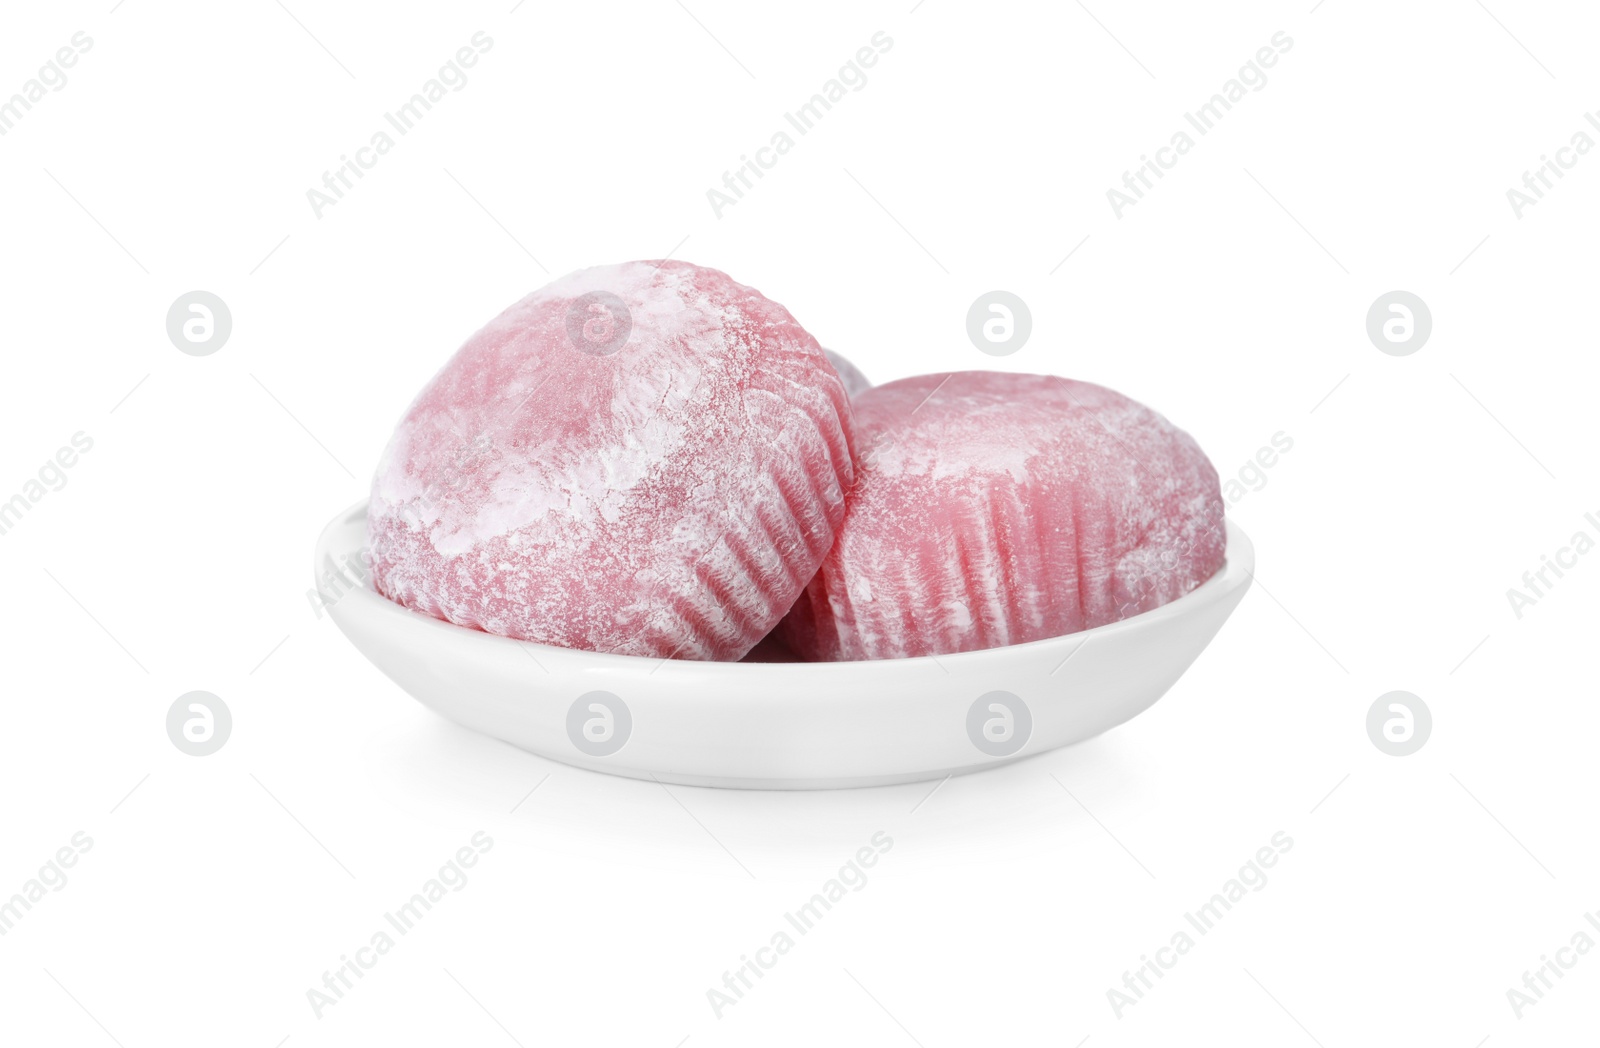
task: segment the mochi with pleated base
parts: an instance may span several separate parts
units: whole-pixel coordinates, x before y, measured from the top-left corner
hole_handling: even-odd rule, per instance
[[[853,474],[850,410],[842,383],[817,343],[783,307],[715,270],[669,260],[598,267],[573,273],[520,300],[469,339],[420,394],[396,429],[376,472],[369,509],[371,560],[377,590],[402,605],[456,624],[522,640],[599,652],[700,660],[741,658],[781,619],[832,546]]]
[[[962,652],[1046,639],[1110,623],[1172,602],[1212,576],[1223,563],[1226,536],[1218,474],[1193,440],[1157,413],[1107,388],[1053,377],[981,371],[919,376],[868,389],[853,399],[859,463],[838,540],[774,637],[804,661],[871,660]]]

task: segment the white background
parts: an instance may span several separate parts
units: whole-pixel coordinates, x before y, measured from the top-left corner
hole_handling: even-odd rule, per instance
[[[17,89],[80,29],[94,47],[0,142],[5,378],[0,390],[0,500],[12,496],[79,430],[95,445],[0,543],[4,692],[0,897],[19,890],[80,829],[94,846],[0,941],[0,1040],[82,1045],[881,1045],[1555,1045],[1593,1034],[1600,950],[1517,1018],[1506,994],[1600,911],[1594,830],[1598,555],[1587,556],[1519,619],[1505,594],[1600,512],[1595,472],[1594,254],[1600,158],[1586,157],[1519,219],[1505,196],[1598,107],[1593,13],[1578,4],[1464,1],[1190,4],[857,3],[377,4],[101,2],[12,7],[0,36],[0,97]],[[380,448],[408,400],[466,335],[554,273],[670,252],[754,284],[879,381],[925,371],[995,367],[1092,379],[1154,406],[1194,434],[1228,478],[1282,430],[1295,445],[1230,512],[1256,540],[1259,584],[1195,666],[1156,708],[1097,740],[945,784],[792,795],[660,787],[555,765],[439,720],[381,677],[307,601],[312,543],[326,520],[362,496]],[[470,878],[320,1019],[305,995],[479,829],[495,841]],[[720,1019],[705,995],[878,830],[895,841],[870,878]],[[315,218],[305,194],[480,29],[494,48],[339,204]],[[1119,1019],[1106,994],[1280,829],[1295,842],[1269,878]],[[1143,201],[1117,219],[1105,194],[1281,29],[1294,47]],[[893,49],[742,201],[717,218],[705,195],[881,29]],[[995,360],[966,339],[967,306],[996,287],[1030,303],[1035,330],[1021,353]],[[1367,740],[1367,707],[1391,689],[1414,691],[1434,712],[1433,736],[1415,756],[1388,757]],[[165,735],[167,707],[195,688],[217,693],[234,712],[233,736],[214,756],[186,757]],[[169,304],[199,287],[231,306],[233,335],[212,357],[179,354],[164,331]],[[1400,288],[1432,307],[1433,336],[1414,356],[1382,355],[1364,333],[1368,305]]]

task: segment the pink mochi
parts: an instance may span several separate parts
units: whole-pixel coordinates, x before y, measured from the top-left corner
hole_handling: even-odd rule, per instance
[[[739,659],[781,619],[831,548],[853,477],[851,414],[844,387],[818,344],[783,307],[716,270],[668,260],[597,267],[570,274],[517,302],[467,341],[412,403],[383,454],[372,488],[367,525],[377,591],[404,606],[462,626],[548,645],[658,658]]]
[[[1155,608],[1189,592],[1216,572],[1225,558],[1224,508],[1217,473],[1193,440],[1157,413],[1107,388],[1053,377],[987,372],[962,372],[905,379],[867,390],[853,399],[859,463],[840,537],[773,638],[804,661],[868,660],[946,654],[1034,641],[1092,628]]]

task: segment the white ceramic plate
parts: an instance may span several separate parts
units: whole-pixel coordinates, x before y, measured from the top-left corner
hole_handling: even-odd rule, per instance
[[[1170,604],[1120,622],[1062,637],[990,650],[923,658],[843,663],[713,663],[599,654],[512,640],[449,624],[399,606],[376,593],[369,581],[336,595],[325,582],[326,573],[360,561],[366,533],[364,501],[332,520],[317,542],[315,572],[335,623],[370,661],[424,705],[460,724],[556,761],[604,772],[680,784],[745,788],[812,789],[889,784],[944,777],[1012,761],[1086,739],[1134,717],[1163,695],[1203,650],[1242,598],[1253,576],[1253,546],[1236,524],[1228,522],[1226,564],[1212,579]]]

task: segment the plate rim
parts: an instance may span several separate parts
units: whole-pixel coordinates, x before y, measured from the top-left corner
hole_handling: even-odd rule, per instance
[[[1224,562],[1213,575],[1190,592],[1150,610],[1097,627],[1016,644],[956,653],[877,660],[766,662],[693,660],[617,654],[554,646],[489,633],[430,616],[397,603],[377,592],[364,565],[360,585],[345,592],[327,606],[337,623],[337,607],[348,600],[358,600],[417,628],[441,630],[461,643],[493,643],[522,646],[560,662],[576,659],[591,667],[631,672],[647,668],[649,675],[710,674],[748,679],[760,675],[818,679],[833,675],[930,670],[946,674],[999,659],[1021,657],[1149,625],[1156,620],[1183,615],[1220,600],[1254,581],[1254,543],[1231,517],[1224,516],[1226,539]],[[362,498],[337,514],[323,529],[317,540],[313,560],[313,584],[319,584],[325,563],[337,563],[330,547],[339,531],[365,519],[370,498]]]

